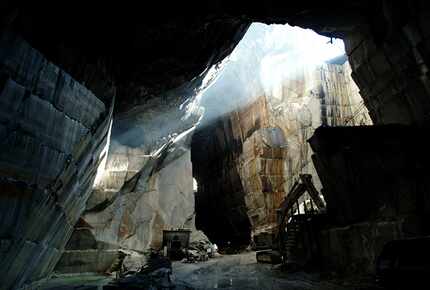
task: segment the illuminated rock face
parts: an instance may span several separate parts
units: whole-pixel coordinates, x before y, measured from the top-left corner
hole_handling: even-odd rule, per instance
[[[139,119],[124,117],[114,126],[109,155],[103,175],[96,184],[87,204],[86,210],[80,219],[85,226],[78,224],[55,271],[63,273],[96,272],[106,272],[115,262],[120,248],[142,253],[150,248],[160,249],[162,242],[163,229],[180,228],[194,229],[194,198],[192,168],[189,146],[190,134],[179,135],[171,134],[169,138],[160,139],[161,132],[153,133],[161,121],[161,114],[148,114],[146,110],[141,114],[137,114]],[[175,115],[167,113],[167,107],[161,106],[165,121],[172,121],[172,131],[182,131],[188,122],[173,122]],[[125,130],[124,122],[131,126]],[[143,264],[143,256],[138,263]],[[89,239],[92,243],[84,243]],[[162,147],[158,148],[159,143]]]
[[[350,68],[347,62],[342,64],[325,64],[316,68],[303,67],[297,70],[281,84],[273,90],[272,95],[259,97],[243,106],[243,101],[229,98],[223,101],[229,106],[236,109],[217,120],[216,124],[200,128],[193,140],[193,158],[194,172],[199,184],[199,190],[196,196],[197,208],[197,225],[208,233],[214,233],[211,238],[222,241],[225,231],[233,233],[239,229],[244,229],[237,236],[238,243],[246,243],[246,235],[255,237],[263,233],[272,233],[276,224],[276,210],[301,173],[312,174],[317,188],[322,188],[311,159],[311,150],[307,142],[316,128],[323,124],[328,125],[345,126],[372,123],[362,102],[358,90],[350,76]],[[248,232],[244,226],[246,219],[249,223]]]
[[[274,152],[278,150],[277,154],[273,153],[269,160],[263,162],[258,170],[262,179],[262,184],[267,183],[271,186],[262,186],[262,188],[270,188],[270,191],[265,190],[261,192],[271,192],[272,202],[265,201],[268,205],[266,210],[267,214],[257,214],[263,218],[263,223],[254,229],[256,235],[264,229],[274,228],[277,214],[273,211],[273,207],[277,208],[282,200],[302,173],[311,174],[318,189],[322,188],[311,159],[311,150],[307,141],[312,135],[315,129],[321,125],[336,126],[347,126],[371,124],[371,121],[357,88],[350,76],[351,71],[348,63],[342,64],[325,64],[315,69],[309,70],[305,68],[297,73],[291,78],[287,78],[280,87],[280,93],[266,98],[270,119],[269,126],[272,130],[272,137],[263,140],[276,140],[276,142],[262,141],[260,146],[271,148]],[[244,148],[248,142],[244,141]],[[253,194],[255,197],[255,190],[252,190]]]
[[[112,203],[104,208],[101,208],[102,203],[98,203],[99,209],[95,208],[83,215],[82,219],[89,226],[84,230],[75,228],[76,241],[70,241],[56,269],[57,272],[104,272],[111,267],[117,256],[117,250],[121,248],[141,252],[151,248],[161,248],[163,229],[178,228],[184,227],[194,229],[194,196],[192,186],[192,175],[190,156],[189,151],[149,176],[141,176],[137,182],[136,187],[130,192],[122,192],[112,198],[109,194],[104,197],[113,199]],[[91,244],[83,244],[82,241],[86,239],[87,234],[95,242]],[[104,192],[99,192],[92,195],[93,200],[97,195],[99,199]]]
[[[293,78],[287,79],[271,97],[267,98],[272,123],[271,127],[280,127],[286,139],[285,174],[285,186],[287,191],[291,188],[299,173],[308,173],[314,175],[314,183],[320,184],[310,157],[311,151],[306,141],[312,136],[315,129],[321,125],[336,126],[350,126],[372,124],[371,120],[360,96],[357,87],[350,76],[351,70],[348,63],[342,64],[325,64],[313,70],[304,69],[295,74]]]
[[[90,194],[98,166],[102,159],[111,122],[112,105],[110,101],[104,102],[58,67],[51,63],[22,39],[11,34],[1,34],[0,39],[0,133],[1,144],[0,163],[0,182],[1,186],[0,205],[0,256],[2,273],[0,283],[2,289],[17,289],[49,275],[60,257],[64,247],[72,233],[73,227],[85,208],[85,204]],[[108,100],[113,96],[105,95],[103,99]]]
[[[110,205],[101,211],[94,209],[86,213],[82,218],[92,226],[92,231],[97,240],[103,242],[138,251],[146,250],[150,247],[160,248],[162,240],[162,230],[174,227],[193,226],[194,202],[194,197],[192,185],[192,170],[189,151],[184,153],[176,159],[167,162],[159,167],[155,164],[150,168],[152,161],[148,160],[143,170],[155,170],[148,175],[142,173],[132,191],[128,192],[122,191]]]

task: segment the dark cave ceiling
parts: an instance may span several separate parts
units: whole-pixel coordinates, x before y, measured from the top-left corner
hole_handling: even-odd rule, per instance
[[[120,4],[116,3],[77,0],[79,1],[44,1],[42,6],[39,2],[7,1],[0,4],[2,27],[15,30],[50,59],[71,73],[76,78],[100,96],[117,92],[117,110],[123,111],[150,98],[157,96],[190,80],[201,73],[210,65],[220,61],[230,53],[246,31],[250,22],[285,23],[310,28],[328,36],[341,37],[354,29],[359,25],[366,25],[375,38],[383,38],[397,22],[412,16],[408,11],[416,11],[423,2],[419,1],[402,4],[394,4],[389,1],[270,1],[187,1],[183,2],[165,1]],[[400,14],[389,16],[390,21],[386,20],[386,5],[398,5],[389,9],[390,13]],[[405,6],[414,6],[414,9],[405,9]]]

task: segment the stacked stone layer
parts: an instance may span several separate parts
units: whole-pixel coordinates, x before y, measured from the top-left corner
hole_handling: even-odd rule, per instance
[[[0,134],[1,138],[0,169],[1,198],[0,207],[0,233],[1,247],[0,254],[2,273],[0,280],[3,289],[15,289],[32,283],[50,274],[61,255],[63,249],[72,232],[74,225],[83,211],[91,190],[95,176],[105,148],[112,114],[112,105],[104,103],[87,89],[58,67],[51,63],[19,37],[9,33],[2,33],[0,37]]]

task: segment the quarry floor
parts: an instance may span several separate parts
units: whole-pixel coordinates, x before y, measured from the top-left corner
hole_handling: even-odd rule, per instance
[[[311,274],[302,272],[290,273],[282,272],[272,265],[266,264],[257,264],[254,251],[235,255],[225,255],[217,257],[205,262],[190,264],[179,262],[173,262],[173,279],[178,286],[177,289],[224,289],[249,290],[253,289],[266,290],[266,289],[311,290],[316,289],[329,290],[376,289],[372,287],[366,287],[354,285],[345,281],[336,283],[321,280],[318,274]],[[82,275],[78,276],[58,277],[51,280],[40,288],[42,290],[101,290],[104,284],[107,284],[112,278],[101,276]]]
[[[319,278],[320,274],[310,274],[302,272],[290,273],[282,272],[272,265],[268,264],[260,264],[256,262],[255,252],[249,252],[236,255],[226,255],[212,259],[204,263],[188,264],[177,262],[173,263],[173,270],[174,278],[180,284],[184,284],[194,289],[224,289],[247,290],[259,289],[262,290],[282,289],[289,290],[310,290],[314,289],[331,290],[347,290],[358,289],[356,285],[343,281],[344,285],[340,285],[329,282],[323,281]]]

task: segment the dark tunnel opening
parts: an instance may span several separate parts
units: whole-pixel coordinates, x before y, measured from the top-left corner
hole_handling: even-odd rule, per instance
[[[235,248],[249,245],[251,238],[251,226],[248,218],[245,200],[245,193],[241,183],[236,161],[240,152],[236,151],[241,148],[233,138],[231,128],[228,124],[225,119],[222,118],[209,125],[198,127],[192,138],[191,147],[191,159],[193,166],[193,175],[199,185],[195,195],[196,227],[206,233],[208,237],[221,247],[226,247],[230,245]]]

